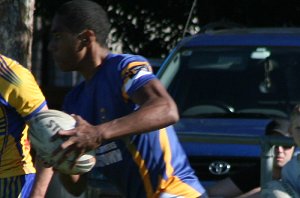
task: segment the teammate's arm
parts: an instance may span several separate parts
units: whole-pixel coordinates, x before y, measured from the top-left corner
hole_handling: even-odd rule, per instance
[[[32,189],[30,198],[41,197],[45,197],[48,187],[53,175],[53,170],[50,166],[50,168],[47,168],[43,166],[43,162],[38,158],[40,157],[35,157],[35,162],[36,174],[34,183]],[[46,110],[49,108],[45,105],[41,110],[41,111]]]
[[[45,197],[48,187],[53,175],[53,171],[51,167],[49,168],[44,167],[41,161],[37,159],[35,163],[35,167],[37,171],[31,193],[31,198],[36,198]]]

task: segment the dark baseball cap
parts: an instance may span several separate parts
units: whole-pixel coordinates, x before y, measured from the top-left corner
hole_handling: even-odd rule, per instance
[[[272,120],[266,127],[266,132],[265,130],[266,135],[281,135],[287,137],[291,137],[291,133],[290,135],[289,131],[290,124],[289,120],[283,119],[274,119],[276,120]]]

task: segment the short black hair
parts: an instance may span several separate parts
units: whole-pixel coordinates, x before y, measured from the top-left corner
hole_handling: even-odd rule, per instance
[[[87,29],[92,30],[96,33],[97,40],[101,45],[107,47],[107,41],[111,26],[106,12],[101,5],[95,2],[87,0],[71,0],[61,5],[56,12],[57,15],[61,16],[64,24],[73,33],[80,33]]]

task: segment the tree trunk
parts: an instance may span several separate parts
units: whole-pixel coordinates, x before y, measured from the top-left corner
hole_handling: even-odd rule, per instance
[[[34,6],[35,0],[0,0],[0,53],[4,55],[14,59],[19,62],[24,66],[31,69],[31,56],[33,25],[33,20]]]

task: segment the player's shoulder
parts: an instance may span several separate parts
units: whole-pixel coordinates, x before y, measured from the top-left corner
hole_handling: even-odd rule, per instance
[[[19,62],[11,58],[7,57],[3,55],[0,55],[0,63],[1,73],[4,74],[8,76],[15,76],[19,78],[25,78],[25,76],[33,76],[29,69],[20,64]]]
[[[13,59],[8,57],[1,54],[0,57],[1,70],[11,70],[15,71],[22,70],[28,70],[28,69],[24,67],[17,61]]]
[[[18,85],[25,79],[32,79],[32,75],[30,71],[26,68],[21,65],[20,63],[13,59],[3,55],[0,55],[0,71],[2,79],[4,79],[4,83],[6,82],[11,84]]]
[[[111,62],[117,63],[118,67],[118,70],[122,70],[123,68],[127,67],[132,64],[149,64],[147,59],[144,57],[140,55],[128,54],[109,54],[107,58],[111,60]]]

